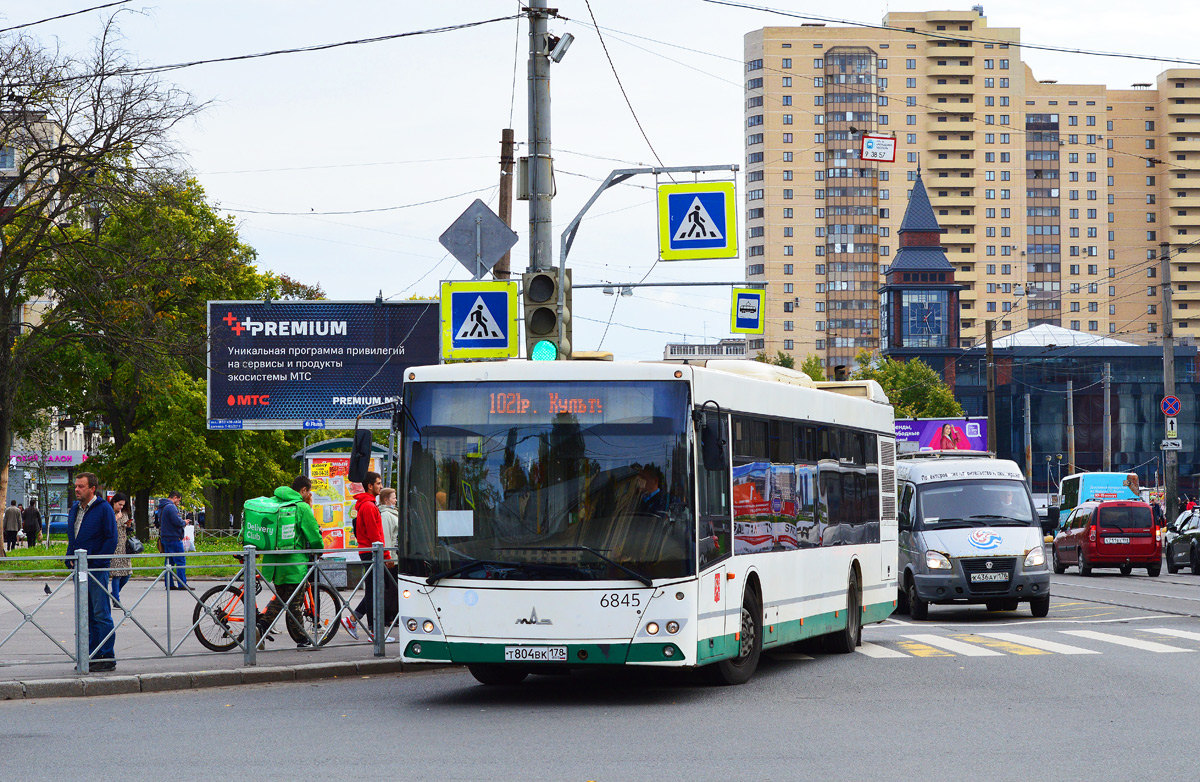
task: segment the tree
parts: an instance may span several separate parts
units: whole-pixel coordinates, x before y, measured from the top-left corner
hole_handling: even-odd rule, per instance
[[[24,413],[54,404],[55,396],[35,393],[46,384],[29,383],[48,373],[51,357],[89,335],[86,324],[66,328],[71,313],[59,311],[59,292],[69,287],[77,268],[60,262],[66,254],[95,240],[98,218],[113,206],[133,201],[145,193],[145,182],[161,177],[176,155],[169,138],[174,126],[202,110],[188,95],[159,81],[155,76],[133,73],[126,59],[111,45],[117,31],[111,20],[105,25],[91,55],[79,59],[44,47],[26,35],[0,35],[0,146],[15,172],[0,179],[0,323],[12,324],[0,334],[0,453],[8,453]],[[115,284],[135,280],[140,272],[134,264],[109,264],[105,270]],[[8,468],[6,459],[0,469],[0,496],[7,496]]]
[[[877,381],[885,392],[894,408],[896,418],[927,418],[960,416],[964,413],[961,405],[955,400],[952,391],[933,368],[918,358],[903,362],[888,358],[880,358],[864,350],[855,358],[859,368],[852,375],[854,379],[868,379]]]
[[[825,369],[819,357],[815,355],[810,355],[805,358],[799,370],[806,374],[815,381],[820,382],[826,380]]]
[[[756,355],[755,360],[760,362],[783,367],[790,369],[795,369],[795,364],[794,357],[781,351],[777,351],[775,358],[770,358],[764,353],[760,353]]]

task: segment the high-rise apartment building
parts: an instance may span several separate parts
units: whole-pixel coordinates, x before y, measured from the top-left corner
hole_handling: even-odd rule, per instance
[[[745,36],[746,84],[746,279],[769,282],[766,334],[750,342],[750,352],[817,354],[829,365],[851,364],[858,351],[880,349],[880,285],[899,244],[897,234],[919,168],[943,234],[940,242],[962,288],[958,307],[964,348],[982,340],[985,320],[993,320],[997,335],[1044,323],[1135,342],[1151,343],[1160,335],[1159,243],[1170,242],[1171,253],[1200,238],[1200,69],[1168,69],[1152,84],[1115,91],[1104,86],[1038,81],[1021,58],[1019,29],[989,27],[981,7],[972,10],[887,14],[882,29],[812,25],[762,28]],[[1187,254],[1172,260],[1177,335],[1200,334],[1200,247],[1189,265]],[[858,151],[865,132],[896,136],[898,153],[894,164],[862,161]]]

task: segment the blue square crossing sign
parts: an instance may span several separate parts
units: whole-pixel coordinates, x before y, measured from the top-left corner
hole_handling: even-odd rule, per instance
[[[517,313],[517,283],[513,281],[490,281],[486,282],[443,282],[441,295],[443,359],[477,359],[514,357],[519,355]]]
[[[658,187],[658,212],[660,257],[664,260],[684,260],[738,257],[735,191],[733,182],[708,182],[704,183],[664,184]]]

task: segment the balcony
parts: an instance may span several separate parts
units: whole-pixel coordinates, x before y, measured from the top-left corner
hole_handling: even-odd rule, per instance
[[[1178,98],[1191,99],[1200,99],[1200,87],[1173,88],[1167,85],[1160,93],[1167,101],[1169,106],[1174,104],[1168,102]]]
[[[948,60],[948,64],[944,66],[936,65],[930,65],[926,71],[926,75],[931,78],[946,77],[973,77],[975,74],[975,68],[973,64],[963,65],[958,65],[956,60],[960,58],[956,58],[952,60]]]
[[[943,159],[937,158],[922,160],[922,164],[927,168],[931,170],[974,170],[976,161],[972,159],[963,159],[956,156]]]
[[[1189,192],[1188,197],[1174,197],[1170,198],[1167,205],[1172,209],[1180,208],[1185,209],[1196,209],[1198,214],[1200,214],[1200,189],[1183,192]],[[1196,193],[1196,195],[1191,195],[1191,193]]]
[[[946,140],[937,139],[938,131],[929,131],[933,134],[927,143],[927,147],[932,151],[974,151],[977,146],[973,139],[962,140],[957,137],[969,131],[965,129],[949,128],[949,123],[937,123],[948,126],[941,130],[941,134],[949,136]],[[974,130],[973,126],[970,131]]]
[[[958,83],[958,79],[954,79],[953,83],[943,84],[932,84],[926,88],[926,94],[940,97],[956,95],[962,95],[973,96],[975,92],[973,84],[962,84]]]

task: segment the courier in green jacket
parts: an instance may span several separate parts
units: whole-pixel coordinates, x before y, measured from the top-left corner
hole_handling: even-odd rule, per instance
[[[263,577],[274,583],[278,597],[273,597],[258,620],[259,638],[263,636],[283,607],[281,599],[289,601],[293,612],[298,616],[302,613],[301,594],[296,588],[305,580],[311,556],[303,553],[264,554],[262,567]],[[294,503],[296,510],[296,524],[292,547],[296,549],[323,549],[323,541],[311,507],[311,482],[305,475],[295,477],[290,487],[282,486],[275,490],[274,497],[281,502]],[[285,548],[284,533],[281,529],[277,535],[279,549]],[[289,614],[287,621],[292,625],[297,624]]]

